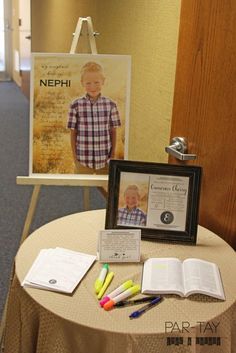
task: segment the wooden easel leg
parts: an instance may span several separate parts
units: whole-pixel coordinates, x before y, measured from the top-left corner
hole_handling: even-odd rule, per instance
[[[29,207],[26,218],[22,234],[20,243],[21,243],[26,239],[29,234],[30,227],[33,219],[37,204],[39,193],[40,193],[41,185],[35,185],[33,191]]]
[[[105,199],[107,199],[108,195],[108,193],[106,189],[102,187],[97,187],[97,188],[101,194],[102,194]]]

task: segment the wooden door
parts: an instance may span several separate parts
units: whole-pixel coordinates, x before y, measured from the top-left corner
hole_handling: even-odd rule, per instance
[[[194,164],[202,166],[203,172],[199,223],[205,227],[213,231],[224,239],[236,249],[236,105],[236,0],[182,0],[176,76],[171,133],[171,137],[180,136],[187,137],[189,144],[189,153],[196,153],[198,157],[196,161],[190,161],[186,164]],[[171,156],[168,162],[175,163],[181,163]]]

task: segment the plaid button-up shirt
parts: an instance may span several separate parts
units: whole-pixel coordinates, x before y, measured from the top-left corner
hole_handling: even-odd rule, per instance
[[[116,104],[107,97],[99,96],[95,102],[91,101],[88,95],[77,99],[71,103],[69,110],[67,127],[71,129],[76,129],[77,131],[76,152],[78,161],[83,165],[95,169],[99,169],[104,167],[109,159],[112,147],[111,134],[111,128],[115,128],[121,125],[119,114]]]
[[[136,225],[145,226],[146,224],[146,214],[140,209],[136,207],[130,210],[126,207],[124,208],[119,208],[118,211],[118,217],[117,224],[120,225]]]

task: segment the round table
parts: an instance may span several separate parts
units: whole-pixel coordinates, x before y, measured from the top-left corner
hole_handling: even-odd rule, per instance
[[[11,292],[10,299],[13,306],[8,312],[8,320],[12,325],[7,325],[6,336],[6,348],[9,347],[9,352],[18,351],[14,345],[11,334],[18,332],[19,339],[24,348],[24,353],[39,352],[61,353],[86,352],[96,353],[129,352],[139,353],[175,352],[178,339],[183,352],[191,352],[199,337],[211,333],[202,329],[212,327],[219,322],[215,336],[220,337],[220,345],[207,346],[199,344],[199,349],[204,347],[206,352],[223,353],[234,352],[236,344],[233,348],[233,331],[235,329],[236,291],[236,283],[232,269],[236,269],[236,258],[234,250],[222,239],[210,231],[200,226],[198,227],[197,245],[186,245],[141,240],[141,263],[110,263],[110,269],[116,274],[109,288],[108,293],[125,281],[131,279],[136,283],[141,283],[142,267],[142,262],[151,257],[177,257],[182,260],[192,257],[214,262],[219,266],[221,274],[226,297],[226,301],[219,301],[210,297],[195,295],[188,298],[182,298],[175,295],[166,295],[162,303],[136,320],[130,320],[129,315],[138,306],[106,311],[100,308],[98,301],[94,292],[94,283],[102,266],[97,260],[71,296],[65,294],[31,288],[23,288],[19,285],[23,280],[30,267],[41,249],[60,247],[95,255],[97,250],[98,231],[104,229],[105,219],[105,210],[98,210],[74,214],[53,221],[39,228],[28,237],[21,246],[17,254],[15,263],[16,279]],[[21,323],[14,323],[16,315]]]

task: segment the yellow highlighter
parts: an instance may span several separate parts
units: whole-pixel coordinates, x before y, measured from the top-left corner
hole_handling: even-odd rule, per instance
[[[97,296],[98,299],[101,299],[106,290],[111,282],[114,276],[114,272],[109,272],[106,277],[105,281],[102,287]]]

